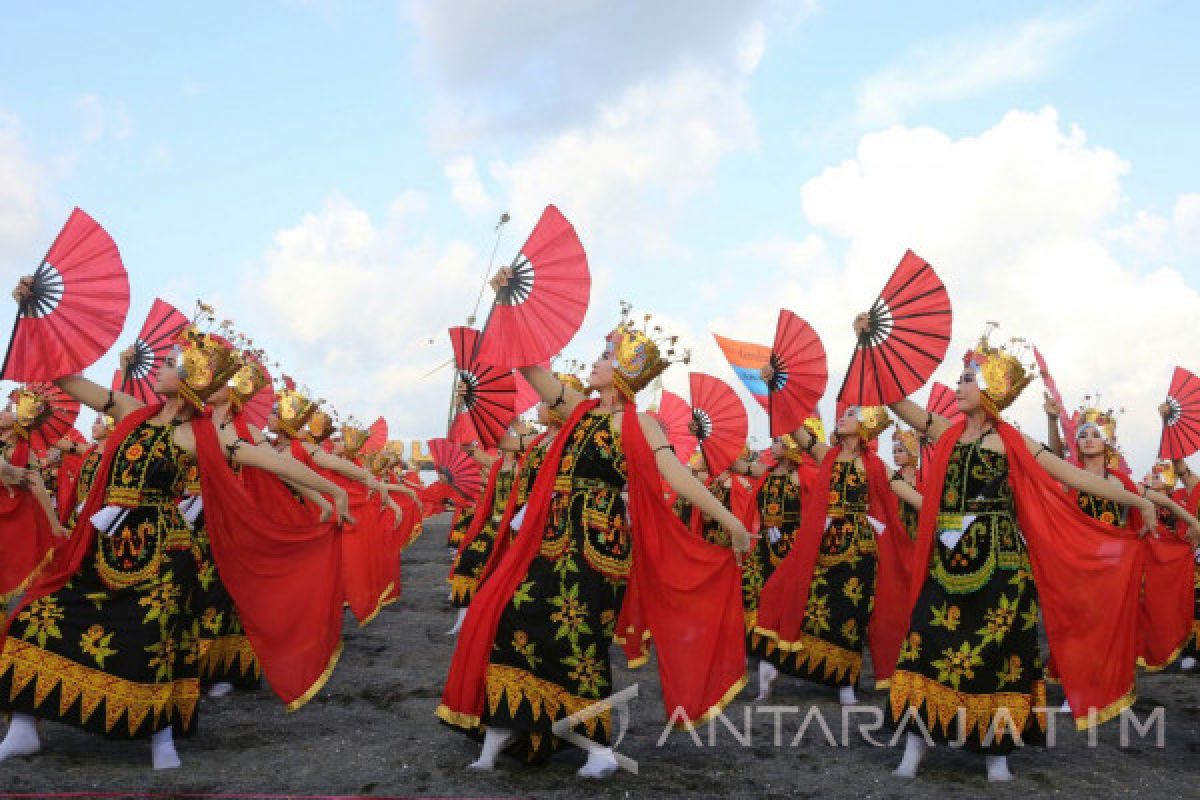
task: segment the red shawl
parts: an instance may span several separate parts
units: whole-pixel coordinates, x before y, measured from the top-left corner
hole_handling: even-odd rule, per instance
[[[633,565],[629,582],[657,643],[660,676],[666,709],[682,708],[693,724],[700,724],[729,701],[744,684],[744,632],[740,603],[740,573],[729,551],[695,540],[663,502],[657,466],[632,407],[623,415],[622,438],[627,467],[630,517],[632,525]],[[477,726],[485,707],[485,674],[500,617],[540,548],[563,450],[580,419],[597,405],[596,400],[579,404],[552,444],[532,489],[521,534],[487,581],[482,584],[468,611],[452,661],[438,714],[444,720],[463,726]]]
[[[36,578],[39,570],[49,558],[56,542],[51,526],[44,509],[29,489],[17,487],[9,489],[0,486],[0,575],[0,597],[23,592]],[[29,449],[27,441],[21,440],[15,444],[10,461],[15,466],[24,468],[28,465]]]
[[[95,446],[87,449],[83,455],[78,455],[67,453],[62,453],[57,472],[57,485],[56,508],[59,519],[64,524],[75,504],[75,489],[81,468],[88,454]]]
[[[1186,523],[1179,522],[1169,527],[1158,523],[1156,536],[1147,536],[1141,540],[1144,550],[1144,579],[1141,600],[1141,628],[1142,636],[1138,664],[1152,671],[1161,670],[1174,661],[1181,651],[1191,633],[1194,613],[1194,549],[1186,537]],[[1186,492],[1177,490],[1170,498],[1185,508],[1190,504]],[[1137,494],[1137,489],[1127,477],[1119,475],[1128,490]],[[1134,532],[1141,528],[1139,516]]]
[[[480,577],[480,583],[487,579],[509,550],[509,545],[512,538],[511,524],[516,514],[520,510],[515,483],[521,479],[531,453],[543,442],[547,434],[543,433],[536,437],[523,455],[518,465],[514,481],[514,486],[505,508],[503,516],[498,526],[494,544],[487,563]]]
[[[277,507],[246,488],[225,461],[223,451],[210,418],[204,417],[193,420],[206,525],[221,581],[235,602],[248,636],[273,691],[294,711],[312,698],[330,676],[341,650],[342,608],[339,535],[332,522],[321,525],[309,521],[299,525],[277,522]],[[263,471],[248,467],[241,471],[250,486],[263,483],[255,474]]]
[[[869,642],[877,682],[889,680],[892,675],[908,625],[902,602],[910,575],[911,543],[899,518],[897,499],[891,489],[887,469],[873,450],[864,447],[861,453],[868,487],[868,515],[884,524],[884,531],[877,535],[876,597],[868,631]],[[779,565],[761,591],[756,633],[775,639],[782,645],[801,641],[811,582],[826,527],[833,467],[842,448],[838,446],[830,449],[819,466],[805,495],[801,524],[789,554]]]
[[[347,491],[350,511],[355,520],[354,525],[343,527],[339,539],[341,546],[341,569],[344,597],[361,628],[376,617],[385,601],[391,598],[395,589],[394,576],[386,564],[386,548],[383,543],[388,527],[378,497],[368,497],[369,490],[363,485],[317,465],[300,441],[293,439],[291,445],[293,456],[314,471],[332,481]]]
[[[247,493],[253,498],[257,507],[266,511],[273,522],[286,525],[310,526],[319,524],[319,510],[314,506],[307,505],[297,498],[285,484],[274,474],[260,469],[244,467],[240,474],[242,483]],[[255,440],[249,425],[240,414],[234,416],[233,420],[237,436],[252,444]]]
[[[1005,448],[1018,525],[1027,544],[1051,652],[1078,727],[1087,728],[1089,708],[1096,710],[1098,723],[1111,718],[1133,702],[1143,550],[1137,535],[1091,518],[1081,512],[1058,482],[1037,464],[1019,431],[999,420],[995,425]],[[909,621],[928,572],[945,478],[953,449],[966,427],[962,420],[943,433],[934,448],[926,478],[923,507],[919,516],[914,565],[906,606]]]

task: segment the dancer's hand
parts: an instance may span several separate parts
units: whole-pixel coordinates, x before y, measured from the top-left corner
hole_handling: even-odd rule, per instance
[[[32,296],[33,276],[23,276],[18,282],[12,293],[13,299],[18,303],[22,303],[28,300]]]
[[[513,270],[509,267],[502,267],[496,273],[489,282],[490,286],[497,292],[513,278]]]
[[[1200,521],[1196,525],[1189,525],[1188,530],[1186,535],[1189,542],[1193,548],[1200,547]]]
[[[349,509],[349,500],[347,491],[339,487],[338,491],[334,496],[334,503],[338,517],[338,523],[339,527],[347,525],[355,525],[355,520],[351,515]]]
[[[134,363],[136,356],[136,345],[132,345],[121,351],[119,358],[119,364],[121,371],[128,372]]]
[[[1172,409],[1171,404],[1164,402],[1158,406],[1158,414],[1165,420],[1169,419]]]
[[[331,503],[322,496],[318,494],[314,500],[321,512],[319,516],[319,523],[326,523],[332,516],[333,507]]]
[[[71,537],[71,531],[61,524],[56,522],[52,526],[52,531],[54,536],[61,539],[66,539]]]
[[[759,376],[765,383],[770,384],[774,377],[775,371],[772,365],[769,362],[761,367],[759,371]]]
[[[1061,414],[1061,410],[1053,397],[1047,392],[1043,392],[1044,397],[1043,408],[1048,417],[1054,419],[1058,419]]]
[[[853,329],[856,336],[861,336],[867,333],[870,328],[870,316],[869,312],[862,312],[856,315],[853,324]]]
[[[1141,497],[1137,506],[1142,516],[1143,524],[1138,536],[1143,537],[1150,535],[1159,536],[1156,529],[1157,523],[1157,511],[1155,505],[1147,498]]]
[[[736,525],[728,528],[731,540],[731,547],[737,556],[740,563],[740,557],[750,549],[752,543],[750,534],[741,522],[737,521]]]

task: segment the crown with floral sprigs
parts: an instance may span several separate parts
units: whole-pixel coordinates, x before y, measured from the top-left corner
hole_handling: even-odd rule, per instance
[[[1032,352],[1027,340],[1017,337],[1011,338],[1006,346],[994,347],[989,342],[989,336],[999,326],[998,322],[990,321],[977,346],[964,356],[964,365],[974,368],[981,393],[981,401],[985,410],[992,416],[998,418],[1000,413],[1014,402],[1023,390],[1037,376],[1037,369],[1032,360]]]
[[[630,401],[673,363],[690,363],[691,351],[686,349],[676,353],[678,336],[666,336],[660,325],[651,325],[652,316],[645,313],[640,329],[629,316],[632,306],[627,301],[621,301],[621,321],[607,337],[606,355],[612,359],[614,370],[614,384],[620,394]]]

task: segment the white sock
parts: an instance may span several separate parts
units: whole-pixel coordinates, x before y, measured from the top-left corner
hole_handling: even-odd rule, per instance
[[[3,740],[0,744],[0,762],[12,757],[27,756],[35,754],[40,751],[40,740],[36,726],[36,718],[28,714],[13,712],[11,718],[7,732]]]
[[[174,746],[172,728],[169,726],[153,734],[151,741],[152,759],[153,770],[159,770],[173,769],[181,767],[181,761]]]
[[[854,686],[842,686],[838,691],[839,703],[844,706],[850,706],[857,705],[857,700]]]
[[[985,765],[989,782],[1004,782],[1011,781],[1015,778],[1009,770],[1007,756],[989,756],[985,756]]]
[[[230,694],[234,691],[234,685],[228,682],[217,682],[211,686],[206,695],[211,698],[219,698],[224,697]]]
[[[1068,700],[1064,699],[1062,706],[1060,708],[1060,712],[1069,714],[1072,710]]]
[[[452,628],[448,631],[446,635],[457,635],[461,629],[464,620],[467,613],[468,608],[460,608],[457,613],[455,622]]]
[[[773,682],[778,678],[779,673],[777,668],[766,659],[762,659],[759,663],[759,693],[756,698],[756,702],[761,702],[769,697]]]
[[[480,756],[476,761],[468,765],[469,769],[485,771],[494,770],[496,760],[505,747],[511,742],[515,735],[511,729],[495,728],[487,728],[484,741]]]
[[[928,749],[928,744],[922,736],[910,732],[906,734],[906,742],[905,751],[900,764],[893,772],[896,777],[915,778],[921,761]]]
[[[609,777],[615,773],[619,767],[614,753],[611,747],[602,747],[595,746],[589,748],[587,761],[577,772],[578,777],[597,779],[603,779]]]
[[[1194,669],[1197,663],[1197,659],[1191,656],[1188,656],[1181,659],[1180,666],[1182,670],[1187,671]]]

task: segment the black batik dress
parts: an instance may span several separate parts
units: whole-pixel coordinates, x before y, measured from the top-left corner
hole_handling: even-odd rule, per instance
[[[613,693],[609,653],[632,561],[631,545],[622,493],[626,483],[625,459],[619,431],[611,414],[592,412],[582,417],[566,442],[557,474],[541,546],[501,616],[486,676],[486,704],[482,719],[483,725],[517,731],[516,754],[530,761],[543,760],[562,744],[551,732],[552,722],[589,706]],[[574,727],[576,733],[606,747],[611,739],[611,714],[605,711]]]
[[[730,534],[717,520],[705,514],[702,518],[703,535],[706,541],[719,546],[728,547],[732,546]],[[722,506],[729,510],[730,507],[731,489],[728,483],[722,480],[717,480],[710,484],[709,490]]]
[[[466,501],[460,498],[456,501],[459,505],[448,534],[447,546],[456,550],[461,543],[472,523],[475,511],[475,504],[465,505]]]
[[[748,641],[751,646],[758,637],[752,633],[756,627],[761,590],[776,568],[789,553],[800,521],[801,501],[800,488],[791,471],[767,474],[756,497],[761,523],[760,538],[742,560],[742,575],[743,605]]]
[[[74,504],[67,517],[66,527],[69,531],[74,529],[80,511],[85,503],[93,485],[103,454],[96,449],[92,449],[85,457],[81,465],[74,489],[72,500]]]
[[[552,441],[548,438],[544,438],[532,446],[516,476],[512,491],[515,495],[515,506],[518,514],[528,502],[534,483],[543,464]],[[514,516],[515,527],[510,526],[508,533],[511,542],[515,541],[520,529],[519,520]]]
[[[97,531],[79,570],[61,590],[33,601],[15,617],[0,656],[0,709],[71,724],[116,738],[142,738],[170,726],[183,735],[195,730],[200,645],[192,632],[190,604],[196,585],[196,550],[190,529],[179,510],[188,458],[173,442],[175,427],[144,422],[129,434],[114,457],[104,503],[129,509],[108,535]]]
[[[498,471],[490,509],[477,509],[477,513],[489,513],[488,519],[473,540],[462,551],[452,569],[450,579],[452,604],[457,608],[467,608],[473,598],[483,571],[487,564],[495,543],[495,538],[514,484],[514,467]]]
[[[938,522],[927,575],[916,604],[890,687],[889,720],[915,732],[910,715],[917,714],[936,740],[964,743],[965,749],[997,755],[1009,753],[1016,745],[1012,732],[1014,726],[1024,745],[1045,743],[1045,719],[1046,693],[1037,632],[1039,605],[1026,546],[1017,528],[1011,488],[1007,479],[1007,457],[973,442],[957,442],[951,455],[940,500]]]
[[[919,514],[919,510],[902,499],[898,499],[899,518],[911,541],[915,540],[916,536]],[[906,481],[902,472],[898,470],[890,477],[892,481]]]
[[[837,687],[857,685],[874,597],[877,549],[874,530],[867,520],[868,490],[865,474],[855,461],[834,461],[829,486],[828,519],[812,575],[802,632],[799,641],[775,648],[770,640],[759,642],[759,649],[771,648],[767,656],[780,671],[820,684]]]

